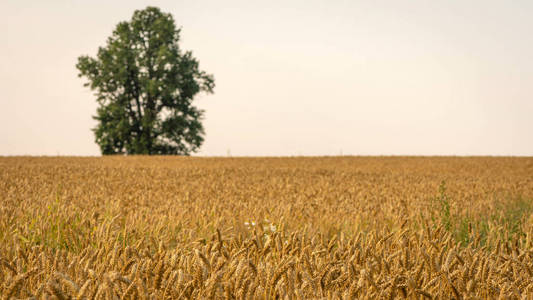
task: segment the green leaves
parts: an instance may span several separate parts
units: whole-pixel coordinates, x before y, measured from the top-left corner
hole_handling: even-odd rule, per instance
[[[85,85],[94,91],[99,107],[94,119],[98,121],[97,127],[93,129],[96,141],[103,154],[176,154],[187,155],[198,150],[203,141],[204,130],[201,122],[202,112],[192,105],[193,98],[200,92],[212,93],[215,85],[213,76],[199,69],[199,64],[190,51],[182,53],[178,45],[180,34],[171,15],[161,12],[157,7],[148,7],[143,10],[136,10],[130,22],[120,22],[107,40],[107,44],[99,49],[96,57],[80,56],[76,66],[79,71],[79,77],[85,77],[88,81]]]

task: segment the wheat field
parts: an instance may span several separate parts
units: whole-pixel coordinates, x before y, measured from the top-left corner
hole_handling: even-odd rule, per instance
[[[533,158],[489,157],[339,157],[281,158],[105,157],[101,158],[0,157],[0,294],[3,299],[409,299],[533,299]]]

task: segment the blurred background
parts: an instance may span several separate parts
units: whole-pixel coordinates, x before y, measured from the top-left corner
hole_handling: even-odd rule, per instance
[[[215,95],[201,95],[196,101],[197,106],[205,110],[205,142],[197,156],[379,155],[533,155],[533,17],[533,1],[220,1],[23,1],[5,0],[0,3],[0,155],[100,155],[91,130],[97,123],[91,118],[97,107],[92,91],[84,87],[75,67],[78,55],[96,55],[118,22],[130,19],[134,11],[150,5],[172,14],[178,26],[182,27],[181,49],[191,50],[200,63],[200,68],[215,76]]]

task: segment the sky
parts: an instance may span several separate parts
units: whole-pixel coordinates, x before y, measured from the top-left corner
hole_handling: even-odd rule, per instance
[[[215,76],[215,94],[200,94],[193,103],[205,111],[205,141],[197,155],[206,156],[393,155],[498,155],[533,156],[533,1],[433,1],[421,0],[399,1],[318,1],[184,0],[162,1],[46,1],[2,0],[0,5],[0,155],[101,155],[91,130],[97,123],[92,119],[97,107],[93,91],[86,88],[75,67],[78,56],[96,54],[118,22],[130,19],[134,11],[150,5],[172,14],[181,32],[181,49],[191,50],[200,63],[200,68]]]

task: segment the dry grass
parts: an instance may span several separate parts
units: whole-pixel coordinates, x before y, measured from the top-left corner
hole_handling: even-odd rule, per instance
[[[102,158],[22,158],[0,158],[0,293],[4,299],[177,299],[181,298],[276,299],[371,299],[388,298],[433,299],[533,299],[533,158],[255,158],[106,157]]]

